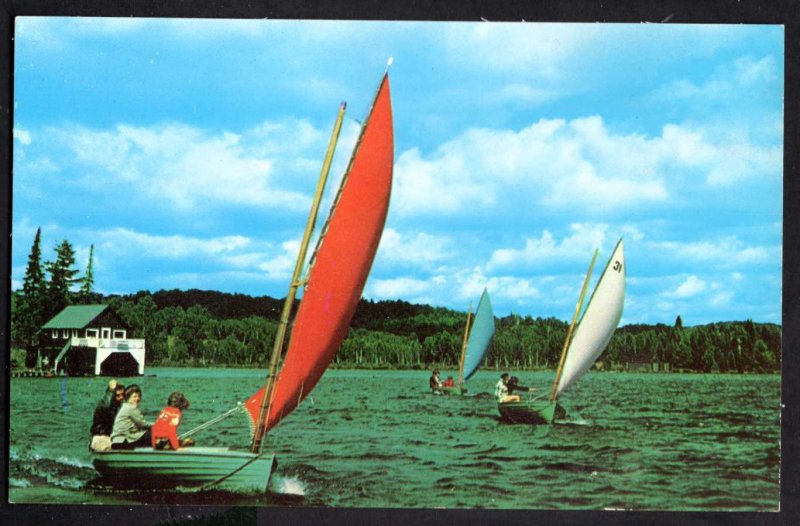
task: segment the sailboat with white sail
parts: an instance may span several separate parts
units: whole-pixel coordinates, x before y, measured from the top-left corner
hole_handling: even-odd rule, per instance
[[[484,288],[474,318],[470,324],[471,312],[471,306],[468,315],[459,363],[459,375],[457,385],[451,388],[446,387],[442,389],[443,394],[466,394],[467,390],[464,385],[478,370],[490,346],[495,330],[495,323],[493,311],[488,291]]]
[[[549,423],[566,415],[564,408],[558,404],[559,396],[578,381],[591,367],[605,349],[618,325],[623,312],[625,289],[625,265],[623,239],[620,239],[596,285],[580,321],[576,324],[597,255],[596,251],[589,267],[566,339],[552,389],[548,397],[543,396],[516,402],[498,403],[498,409],[503,420],[510,422],[521,422],[538,424]]]
[[[132,485],[147,487],[219,487],[265,491],[276,462],[274,452],[264,451],[263,444],[267,432],[291,413],[313,389],[334,357],[347,333],[352,317],[359,301],[379,243],[387,214],[392,183],[394,147],[392,110],[387,66],[334,201],[328,218],[321,232],[304,278],[303,270],[321,199],[344,114],[345,104],[340,107],[283,309],[273,348],[265,384],[243,404],[222,416],[180,436],[185,437],[229,415],[245,410],[251,421],[253,434],[248,450],[228,448],[193,447],[170,451],[142,448],[93,453],[93,465],[104,479],[118,485]],[[285,343],[297,290],[302,285],[303,291],[287,347]],[[282,357],[283,367],[277,370]]]

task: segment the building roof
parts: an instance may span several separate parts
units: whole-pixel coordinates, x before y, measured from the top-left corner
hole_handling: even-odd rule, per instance
[[[94,304],[96,305],[74,305],[66,307],[42,327],[44,329],[77,329],[85,327],[108,307],[108,305]]]

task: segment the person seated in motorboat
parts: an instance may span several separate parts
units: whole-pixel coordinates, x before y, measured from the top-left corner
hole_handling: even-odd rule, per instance
[[[511,395],[516,391],[525,392],[535,391],[536,388],[519,385],[519,379],[515,376],[511,376],[507,384],[508,394]]]
[[[194,440],[190,438],[179,440],[177,430],[182,418],[182,411],[189,408],[190,403],[181,392],[173,392],[168,396],[167,406],[163,408],[151,430],[151,443],[153,448],[158,449],[169,449],[176,450],[182,447],[186,447],[194,445]]]
[[[113,428],[113,423],[123,401],[125,392],[125,386],[112,379],[109,382],[104,395],[96,405],[90,430],[91,439],[89,448],[93,451],[105,451],[111,449],[111,442],[110,438]]]
[[[509,380],[509,373],[504,372],[495,387],[495,396],[497,399],[498,403],[507,403],[520,401],[519,395],[510,394],[508,386]]]
[[[125,390],[125,400],[115,418],[111,436],[111,449],[133,449],[137,447],[151,447],[151,435],[150,430],[152,423],[146,421],[139,407],[142,396],[142,391],[138,385],[133,384]]]
[[[450,388],[455,387],[455,383],[453,378],[452,376],[448,376],[447,378],[442,385],[442,386],[446,388]]]
[[[441,394],[441,390],[443,386],[438,369],[434,369],[431,376],[429,380],[429,386],[433,394]]]

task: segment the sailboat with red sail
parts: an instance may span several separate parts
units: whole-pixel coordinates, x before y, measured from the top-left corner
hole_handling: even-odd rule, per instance
[[[344,103],[340,108],[311,209],[273,347],[265,383],[243,405],[181,436],[183,438],[243,408],[252,425],[253,437],[248,449],[193,447],[167,451],[144,448],[93,453],[93,464],[103,478],[146,486],[227,487],[265,491],[276,462],[274,452],[263,451],[266,433],[290,414],[315,387],[340,347],[359,301],[379,244],[388,210],[392,181],[394,151],[392,110],[387,67],[361,131],[328,217],[322,229],[304,275],[306,255],[315,226],[317,214],[345,110]],[[297,291],[302,286],[303,292],[287,344],[291,314]]]

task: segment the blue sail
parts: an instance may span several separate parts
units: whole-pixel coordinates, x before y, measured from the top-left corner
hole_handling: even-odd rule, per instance
[[[488,292],[484,289],[479,303],[469,337],[464,360],[464,381],[468,380],[478,369],[490,345],[495,329],[495,325],[493,312]]]

